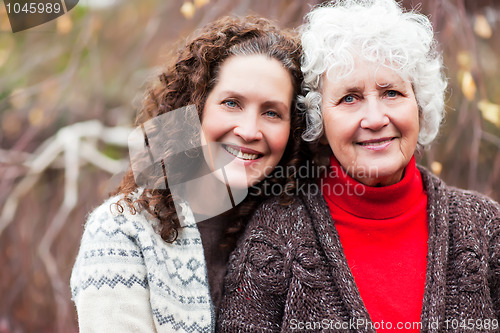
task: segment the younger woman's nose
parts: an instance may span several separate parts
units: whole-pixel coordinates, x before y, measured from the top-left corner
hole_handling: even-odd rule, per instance
[[[244,141],[249,142],[259,140],[263,138],[261,130],[259,127],[258,115],[255,115],[250,112],[244,112],[238,121],[233,131],[235,135],[241,137]]]

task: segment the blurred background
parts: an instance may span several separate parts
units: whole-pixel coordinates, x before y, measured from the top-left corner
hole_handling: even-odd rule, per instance
[[[69,280],[87,213],[99,204],[118,183],[128,161],[126,142],[146,82],[153,78],[165,60],[194,29],[223,15],[256,14],[276,20],[284,27],[297,27],[311,7],[322,1],[284,0],[89,0],[81,1],[73,10],[53,21],[22,32],[12,34],[4,5],[0,2],[0,315],[0,332],[78,332],[77,320],[70,294]],[[420,156],[420,163],[430,168],[449,184],[478,191],[500,201],[500,0],[404,0],[404,7],[418,9],[430,16],[443,52],[449,84],[445,122],[437,142]]]

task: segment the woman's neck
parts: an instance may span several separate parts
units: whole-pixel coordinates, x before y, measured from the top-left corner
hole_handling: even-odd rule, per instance
[[[354,215],[372,219],[385,219],[397,216],[402,214],[412,206],[416,196],[423,192],[423,188],[421,176],[416,166],[414,157],[413,156],[406,168],[401,180],[395,184],[381,187],[372,186],[368,186],[359,182],[348,175],[340,166],[339,162],[332,155],[331,162],[331,168],[328,176],[321,180],[321,184],[323,192],[325,198],[344,210]]]
[[[200,168],[195,178],[184,183],[184,188],[185,194],[184,198],[188,203],[195,216],[203,216],[207,218],[214,217],[235,207],[234,197],[241,197],[241,195],[246,195],[248,191],[247,189],[230,188],[226,183],[221,182],[214,172],[206,172]],[[219,170],[215,172],[222,172]]]

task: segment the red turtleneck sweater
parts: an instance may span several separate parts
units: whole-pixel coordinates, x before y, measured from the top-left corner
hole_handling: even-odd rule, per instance
[[[422,180],[413,156],[406,168],[403,179],[394,185],[379,187],[366,186],[358,182],[345,173],[333,155],[331,159],[332,176],[322,180],[323,194],[329,207],[333,219],[348,263],[357,285],[359,291],[377,332],[393,332],[400,331],[419,332],[415,323],[419,323],[423,299],[425,282],[428,230],[426,206],[427,196],[423,189]]]

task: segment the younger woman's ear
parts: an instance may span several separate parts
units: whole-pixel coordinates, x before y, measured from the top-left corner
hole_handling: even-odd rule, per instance
[[[320,138],[319,140],[319,144],[322,145],[329,145],[327,138],[325,133],[323,133]]]

